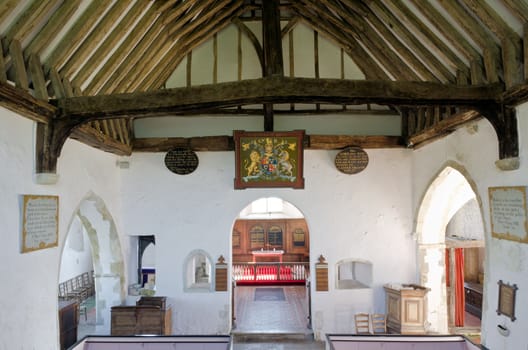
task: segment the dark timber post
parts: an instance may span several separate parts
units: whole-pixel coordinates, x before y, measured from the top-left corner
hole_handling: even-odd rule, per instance
[[[279,0],[267,0],[262,2],[263,41],[263,49],[264,59],[263,76],[266,77],[283,76],[283,67],[282,46],[280,20]],[[264,113],[264,131],[273,131],[274,127],[273,112],[273,104],[267,103],[263,105]]]

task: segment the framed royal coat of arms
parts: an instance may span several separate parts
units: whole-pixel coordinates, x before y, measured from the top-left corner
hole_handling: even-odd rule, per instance
[[[235,153],[236,171],[234,189],[273,187],[290,187],[298,189],[304,188],[303,167],[303,148],[304,130],[287,132],[256,132],[234,131]]]

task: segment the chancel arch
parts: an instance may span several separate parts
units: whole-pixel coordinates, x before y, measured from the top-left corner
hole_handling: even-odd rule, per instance
[[[126,294],[125,281],[125,269],[122,250],[116,226],[112,216],[102,198],[90,191],[81,201],[70,222],[69,236],[73,230],[82,229],[88,238],[91,251],[93,266],[93,276],[95,288],[95,334],[110,334],[111,309],[111,305],[120,305],[125,299]]]
[[[310,271],[310,237],[308,225],[302,212],[292,204],[280,198],[274,197],[263,197],[252,202],[241,211],[233,224],[231,241],[232,253],[232,278],[235,282],[232,299],[233,327],[236,332],[243,332],[269,331],[276,328],[277,324],[272,324],[274,317],[289,321],[280,323],[284,332],[298,331],[304,332],[311,326],[310,309],[310,289],[307,283]],[[296,302],[289,302],[288,306],[273,311],[273,317],[265,320],[271,324],[253,325],[251,321],[256,316],[250,314],[258,309],[253,303],[261,300],[266,301],[282,300],[295,298]],[[285,315],[297,315],[298,317],[280,317],[281,313]],[[274,307],[270,302],[269,307]]]
[[[484,247],[484,231],[481,201],[474,183],[465,168],[451,161],[444,168],[433,180],[429,186],[419,206],[416,225],[417,246],[418,250],[419,278],[420,284],[430,289],[427,295],[427,313],[428,330],[432,332],[447,333],[454,328],[454,311],[455,295],[454,284],[447,286],[445,281],[449,279],[449,272],[446,275],[446,264],[449,271],[449,263],[453,263],[454,258],[449,258],[449,250],[454,247],[472,244],[476,247]],[[474,236],[463,237],[463,233],[458,235],[452,230],[456,225],[455,221],[459,220],[462,215],[468,215],[476,218],[469,220],[466,216],[466,224],[472,225],[473,232],[481,232]]]

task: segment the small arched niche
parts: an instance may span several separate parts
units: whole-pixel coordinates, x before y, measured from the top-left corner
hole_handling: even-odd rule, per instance
[[[184,268],[184,290],[187,292],[213,292],[213,266],[211,257],[205,251],[198,249],[199,250],[194,250],[186,257]]]
[[[354,259],[344,259],[337,262],[335,270],[336,272],[336,289],[357,289],[370,288],[372,284],[372,263],[367,261]]]

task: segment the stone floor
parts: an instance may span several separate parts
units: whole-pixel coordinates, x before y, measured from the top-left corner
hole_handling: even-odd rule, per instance
[[[308,303],[305,286],[271,286],[261,287],[241,286],[236,288],[236,302],[235,306],[236,326],[233,330],[233,350],[298,350],[321,350],[325,349],[325,343],[313,340],[313,335],[308,323]]]
[[[306,293],[306,288],[303,286],[270,286],[262,287],[240,286],[235,289],[235,314],[236,318],[234,331],[232,332],[236,334],[241,333],[245,334],[249,333],[294,334],[301,334],[311,335],[313,331],[309,328],[308,309],[308,303]]]

